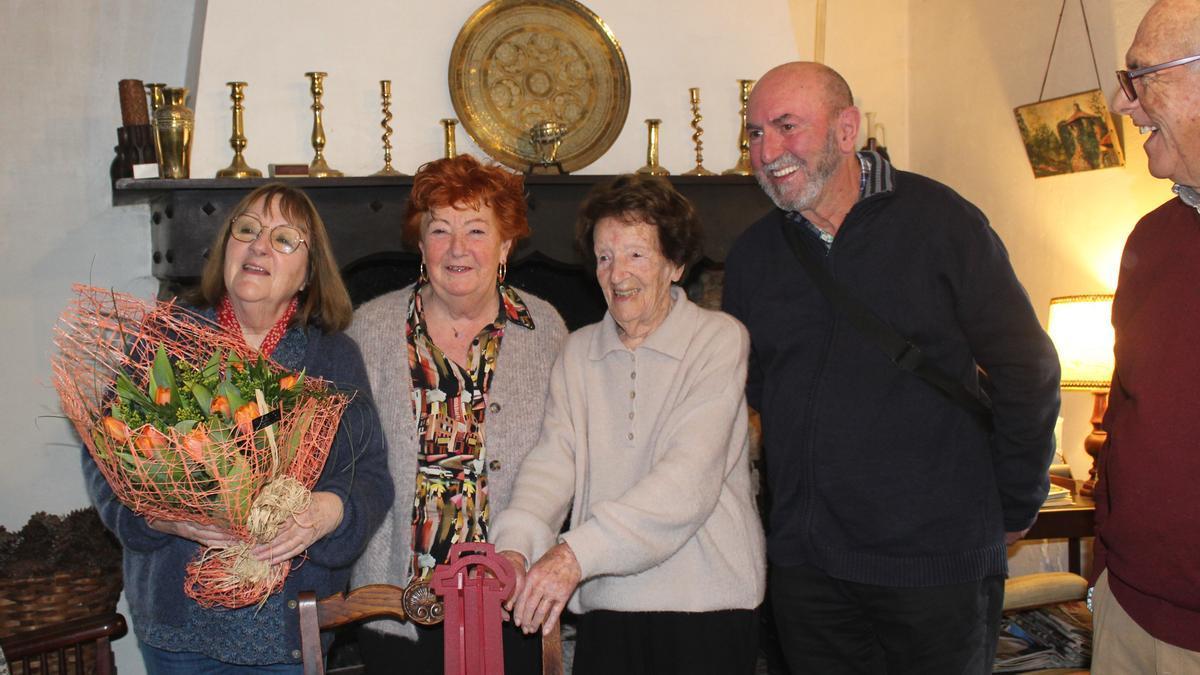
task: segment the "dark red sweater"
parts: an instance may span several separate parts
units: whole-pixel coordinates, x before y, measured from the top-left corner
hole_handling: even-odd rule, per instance
[[[1200,215],[1176,197],[1141,219],[1129,237],[1123,254],[1113,314],[1116,337],[1116,367],[1105,424],[1109,439],[1100,455],[1096,519],[1097,530],[1095,575],[1107,567],[1112,591],[1126,612],[1153,637],[1190,650],[1200,651]]]

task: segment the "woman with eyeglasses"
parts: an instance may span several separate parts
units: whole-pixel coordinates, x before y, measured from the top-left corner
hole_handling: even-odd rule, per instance
[[[354,395],[342,418],[323,471],[311,495],[311,505],[288,520],[274,540],[255,546],[254,556],[273,563],[296,558],[282,591],[269,596],[264,605],[233,610],[205,609],[183,594],[185,569],[201,549],[237,543],[229,532],[218,526],[144,519],[119,503],[85,451],[84,468],[89,490],[103,520],[124,544],[124,581],[138,643],[149,675],[208,673],[301,673],[297,594],[310,589],[322,597],[345,589],[353,564],[393,503],[393,486],[388,472],[385,443],[358,346],[342,332],[351,322],[353,308],[335,262],[323,222],[309,198],[300,191],[278,183],[258,187],[242,200],[216,235],[194,303],[200,312],[284,368],[324,379]]]
[[[402,225],[404,243],[420,252],[422,273],[416,284],[375,299],[359,307],[351,333],[361,346],[372,387],[378,397],[389,448],[389,466],[396,489],[395,509],[355,567],[353,585],[380,583],[399,585],[428,581],[436,565],[446,562],[452,543],[488,541],[491,521],[506,508],[519,465],[536,440],[542,424],[551,368],[567,334],[563,321],[549,303],[510,286],[506,278],[507,262],[517,239],[529,235],[523,178],[500,167],[483,165],[468,154],[426,163],[416,173]],[[380,619],[359,630],[359,646],[368,674],[441,675],[444,630]],[[504,627],[505,674],[541,673],[539,639],[525,637],[508,622]]]

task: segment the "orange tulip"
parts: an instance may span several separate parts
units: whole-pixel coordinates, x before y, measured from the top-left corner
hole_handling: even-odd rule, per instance
[[[182,437],[180,443],[189,458],[197,462],[203,462],[205,453],[205,449],[209,442],[207,432],[201,427],[197,427]]]
[[[106,416],[102,422],[106,434],[118,443],[125,443],[129,441],[130,431],[128,426],[125,422],[110,416]]]
[[[212,398],[210,406],[210,413],[219,413],[229,417],[230,414],[230,405],[226,396],[219,395]]]
[[[296,384],[298,380],[297,376],[289,374],[280,379],[279,384],[281,390],[289,390]]]
[[[245,433],[250,433],[253,429],[253,420],[260,416],[260,413],[256,402],[249,402],[237,409],[234,414],[235,421],[239,429]]]
[[[148,424],[141,427],[138,431],[138,435],[134,443],[135,448],[140,451],[144,457],[149,458],[153,456],[155,451],[165,447],[167,440],[166,436],[154,426]]]
[[[170,404],[172,396],[172,390],[168,387],[161,387],[157,387],[155,398],[155,403],[158,405],[166,405]]]

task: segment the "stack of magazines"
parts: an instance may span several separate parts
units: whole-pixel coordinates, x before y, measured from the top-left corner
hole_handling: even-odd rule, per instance
[[[1045,507],[1061,505],[1070,505],[1074,504],[1073,498],[1070,489],[1057,484],[1051,483],[1049,490],[1044,502]]]
[[[1070,602],[1043,608],[1021,611],[1002,618],[997,654],[993,673],[1011,673],[1054,668],[1086,668],[1090,663],[1092,626],[1090,613],[1083,602]]]

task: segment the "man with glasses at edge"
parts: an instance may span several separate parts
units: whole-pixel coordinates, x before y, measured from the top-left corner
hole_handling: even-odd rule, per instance
[[[1200,504],[1195,495],[1200,474],[1200,290],[1200,78],[1200,0],[1162,0],[1149,8],[1126,55],[1127,70],[1118,71],[1119,90],[1114,95],[1113,110],[1129,116],[1147,138],[1144,145],[1151,175],[1173,181],[1176,197],[1144,216],[1130,234],[1123,253],[1112,318],[1116,336],[1116,365],[1104,425],[1109,437],[1099,456],[1096,513],[1093,674],[1200,673]]]

